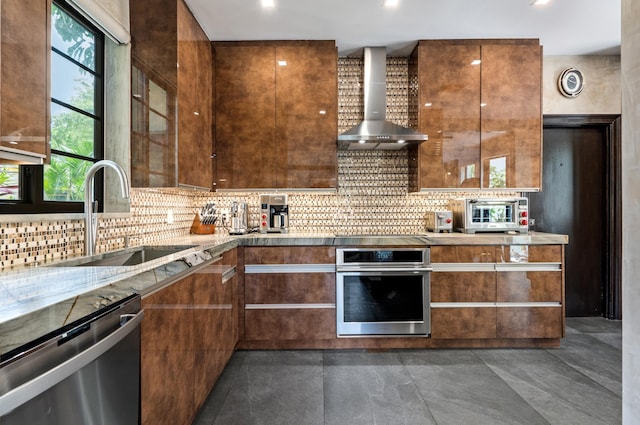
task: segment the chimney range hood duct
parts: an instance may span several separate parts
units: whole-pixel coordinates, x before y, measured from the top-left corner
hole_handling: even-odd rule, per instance
[[[364,52],[364,121],[338,136],[338,146],[348,150],[397,150],[404,149],[410,146],[414,146],[428,140],[428,136],[412,129],[395,124],[386,120],[386,47],[365,47]]]

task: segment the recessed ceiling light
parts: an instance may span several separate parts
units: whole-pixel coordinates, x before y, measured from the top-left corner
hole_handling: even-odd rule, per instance
[[[287,64],[286,60],[278,60],[277,62],[279,66],[284,67],[282,66],[287,66]]]
[[[399,2],[399,0],[385,0],[384,2],[384,6],[388,8],[395,7],[397,7]]]
[[[427,107],[431,107],[432,105],[432,103],[430,102],[428,102],[423,106]]]
[[[482,103],[481,102],[480,107],[484,107],[488,104],[486,103]]]
[[[400,144],[404,144],[405,142],[405,140],[398,140],[397,143]]]
[[[275,1],[273,0],[261,0],[262,7],[265,8],[271,8],[275,7]]]
[[[364,140],[359,140],[358,144],[359,142],[359,144],[363,144],[367,142]]]
[[[324,115],[326,115],[326,110],[321,110],[320,109],[319,114]]]
[[[548,3],[549,3],[550,0],[534,0],[529,4],[532,5],[544,5]]]
[[[471,64],[472,65],[477,65],[481,64],[481,60],[480,59],[476,59],[472,61]]]

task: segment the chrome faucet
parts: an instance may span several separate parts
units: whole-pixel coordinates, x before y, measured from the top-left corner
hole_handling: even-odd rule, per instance
[[[91,256],[95,253],[97,234],[97,217],[94,210],[95,203],[94,184],[94,178],[97,171],[103,168],[109,167],[116,171],[120,181],[122,196],[125,199],[130,197],[129,182],[126,173],[120,165],[113,161],[109,160],[102,160],[97,162],[89,168],[84,182],[85,190],[84,208],[85,220],[84,255]]]

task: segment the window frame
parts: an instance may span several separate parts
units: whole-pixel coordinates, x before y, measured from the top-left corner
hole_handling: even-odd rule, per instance
[[[93,113],[89,113],[52,97],[51,66],[47,76],[48,82],[48,94],[49,104],[56,104],[94,120],[94,150],[92,158],[50,148],[50,155],[56,155],[89,161],[94,163],[104,159],[104,126],[105,66],[105,36],[97,27],[79,13],[64,0],[55,0],[51,2],[89,30],[95,36],[95,70],[92,70],[63,52],[54,47],[49,40],[49,64],[53,54],[57,54],[74,65],[78,66],[92,74],[95,78],[94,107]],[[19,178],[19,186],[20,200],[0,200],[0,214],[31,214],[54,213],[82,213],[84,209],[84,201],[52,201],[44,199],[44,165],[20,165]],[[94,181],[94,188],[95,198],[98,202],[98,212],[104,211],[103,169],[96,174]],[[49,110],[49,126],[47,133],[51,138],[51,114]],[[48,23],[50,34],[52,24],[51,15],[50,7]]]

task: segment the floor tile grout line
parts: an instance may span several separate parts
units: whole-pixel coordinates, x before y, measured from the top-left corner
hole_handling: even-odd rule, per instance
[[[476,349],[471,349],[474,356],[494,375],[508,387],[527,405],[529,405],[540,417],[547,425],[552,425],[542,414],[539,410],[529,403],[529,401],[524,398],[521,394],[499,375],[496,372],[492,367],[488,364],[477,354]]]
[[[557,355],[551,350],[545,349],[548,353],[557,359],[562,362],[575,371],[592,382],[599,387],[612,395],[616,398],[621,399],[621,396],[612,391],[598,381],[594,380],[593,378],[586,374],[576,367]]]
[[[406,364],[403,360],[401,355],[401,351],[397,351],[396,353],[404,371],[405,371],[411,380],[412,384],[421,398],[435,425],[439,425],[439,424],[427,402],[414,379],[413,375],[410,372]]]

